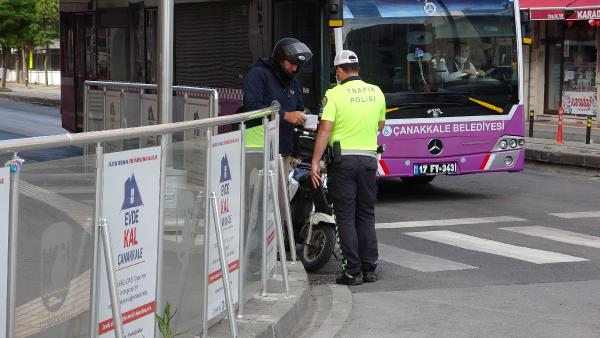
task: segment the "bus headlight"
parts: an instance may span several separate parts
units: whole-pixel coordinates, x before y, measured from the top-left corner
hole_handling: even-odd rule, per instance
[[[505,159],[505,166],[509,167],[512,166],[514,161],[512,157],[511,156],[507,156]]]
[[[523,137],[517,136],[511,136],[507,135],[500,138],[499,138],[496,144],[492,150],[493,152],[516,149],[520,149],[524,147],[525,141]]]

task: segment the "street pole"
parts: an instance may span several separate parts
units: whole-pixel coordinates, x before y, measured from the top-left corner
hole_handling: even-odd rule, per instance
[[[157,99],[158,113],[161,124],[172,123],[173,91],[173,43],[174,21],[174,0],[159,0],[158,5],[159,24],[158,31],[160,32],[159,37],[158,59],[159,63],[158,70]],[[161,162],[161,202],[164,202],[164,193],[166,168],[171,162],[171,158],[169,150],[171,134],[163,134],[161,137],[161,151],[163,158]],[[162,252],[159,251],[157,285],[157,296],[156,313],[162,313],[163,306],[162,301],[162,266]],[[161,214],[159,230],[161,232],[158,236],[159,241],[162,241],[162,233],[164,226],[164,203],[161,203]],[[162,250],[162,242],[158,244],[159,250]]]
[[[534,116],[535,114],[533,110],[530,110],[529,113],[529,137],[533,137],[534,131]]]
[[[159,39],[159,43],[158,58],[159,62],[158,77],[158,107],[161,124],[172,122],[172,115],[173,69],[173,46],[174,16],[174,0],[162,0],[158,2],[159,6],[159,26],[158,31],[160,32]]]
[[[590,144],[591,138],[592,120],[592,118],[590,117],[588,117],[586,123],[586,144]]]

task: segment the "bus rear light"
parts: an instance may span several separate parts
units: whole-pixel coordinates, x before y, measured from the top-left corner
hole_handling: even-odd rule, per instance
[[[493,151],[501,151],[509,149],[516,149],[523,148],[525,143],[525,141],[523,137],[515,136],[502,136],[497,142],[495,146],[492,150]]]

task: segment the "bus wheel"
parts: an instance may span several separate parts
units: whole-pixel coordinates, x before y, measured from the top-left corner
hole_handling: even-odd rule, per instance
[[[429,184],[436,177],[434,176],[415,176],[411,177],[401,177],[401,180],[406,184],[420,185]]]

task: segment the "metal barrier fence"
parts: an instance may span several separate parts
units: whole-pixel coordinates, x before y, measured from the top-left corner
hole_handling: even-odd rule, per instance
[[[105,81],[85,81],[84,98],[84,132],[143,126],[155,125],[160,123],[157,104],[157,84],[151,84]],[[173,86],[174,99],[171,119],[167,122],[176,122],[196,120],[219,116],[219,94],[216,89],[181,86]],[[133,139],[134,144],[113,142],[106,146],[113,151],[135,148],[137,142],[141,142],[143,146],[158,146],[157,138],[153,135],[137,140]]]
[[[0,282],[0,301],[7,303],[6,313],[0,312],[0,325],[6,324],[6,337],[158,337],[154,314],[159,314],[167,303],[178,311],[171,324],[174,332],[183,332],[184,336],[207,335],[208,327],[227,317],[232,337],[237,335],[234,316],[244,317],[244,301],[257,294],[267,295],[267,277],[274,271],[279,251],[285,295],[288,285],[284,241],[276,185],[277,176],[284,181],[282,158],[272,155],[277,154],[279,105],[275,103],[267,109],[236,115],[149,126],[4,141],[0,142],[0,154],[7,162],[7,167],[0,169],[0,232],[0,251],[0,258],[0,274],[8,277]],[[31,150],[51,149],[71,145],[87,146],[95,143],[95,154],[42,162],[23,162],[19,155]],[[261,117],[265,130],[263,147],[245,147],[245,121]],[[129,150],[107,149],[105,144],[153,136],[160,141],[160,147],[141,143]],[[217,126],[239,124],[239,131],[220,134],[213,133]]]

